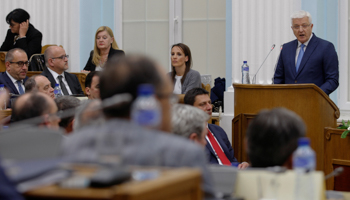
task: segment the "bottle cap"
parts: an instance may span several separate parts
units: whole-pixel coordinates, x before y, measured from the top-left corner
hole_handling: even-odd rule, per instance
[[[58,82],[57,84],[56,82],[55,87],[59,86]]]
[[[139,84],[138,91],[138,95],[153,95],[154,93],[154,89],[153,85],[149,84],[141,84],[140,86]]]
[[[301,137],[303,138],[299,138],[298,141],[298,145],[301,146],[309,145],[310,143],[310,139],[306,137]]]
[[[0,87],[4,87],[4,84],[0,84]]]
[[[244,64],[248,63],[246,62],[248,61],[243,61]]]

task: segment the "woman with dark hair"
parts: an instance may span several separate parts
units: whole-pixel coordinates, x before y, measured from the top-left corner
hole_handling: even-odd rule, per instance
[[[29,59],[33,54],[40,54],[41,52],[42,33],[36,29],[35,29],[33,25],[29,23],[30,15],[24,9],[17,8],[9,13],[6,17],[6,22],[11,26],[7,33],[5,40],[1,46],[0,51],[8,51],[14,48],[19,48],[23,49],[26,53]]]
[[[172,70],[170,73],[171,79],[173,80],[174,84],[174,88],[173,93],[178,94],[186,94],[186,92],[193,88],[200,87],[201,87],[201,78],[200,73],[196,71],[191,69],[192,62],[191,53],[191,52],[188,46],[182,43],[178,43],[173,45],[171,51],[171,60]]]
[[[114,38],[113,31],[107,26],[102,26],[97,29],[95,36],[94,49],[93,51],[92,51],[84,69],[82,72],[98,71],[102,71],[104,65],[108,58],[109,58],[114,55],[123,56],[125,55],[124,51],[119,49],[117,44]]]

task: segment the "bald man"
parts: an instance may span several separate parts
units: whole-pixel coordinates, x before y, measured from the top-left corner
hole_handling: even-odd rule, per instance
[[[37,90],[39,92],[41,92],[47,95],[53,99],[55,98],[54,91],[54,90],[51,85],[51,83],[48,79],[48,78],[42,75],[34,75],[27,80],[25,84],[25,88],[26,92],[29,92]]]
[[[58,110],[56,104],[53,99],[49,97],[49,96],[39,92],[30,92],[18,97],[14,104],[12,112],[12,122],[20,122],[20,121],[36,117],[42,117],[42,121],[37,125],[44,126],[50,128],[58,129],[60,120],[55,114]]]
[[[51,83],[51,87],[54,88],[56,83],[59,84],[63,95],[84,95],[79,81],[76,75],[65,72],[68,68],[68,60],[69,56],[68,56],[63,48],[58,46],[51,46],[46,49],[44,54],[46,67],[41,75],[45,76],[49,79]]]

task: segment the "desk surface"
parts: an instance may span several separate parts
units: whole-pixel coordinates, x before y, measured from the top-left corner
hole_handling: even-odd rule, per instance
[[[161,176],[156,179],[143,181],[132,181],[108,188],[86,188],[80,189],[66,188],[62,188],[56,185],[42,187],[28,192],[23,195],[29,199],[72,199],[107,200],[112,199],[119,200],[117,199],[138,200],[159,200],[163,199],[172,200],[194,200],[202,198],[201,183],[201,175],[199,169],[180,168],[176,169],[162,170]]]

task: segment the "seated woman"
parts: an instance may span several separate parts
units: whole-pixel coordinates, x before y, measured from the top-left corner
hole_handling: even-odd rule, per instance
[[[33,54],[40,54],[41,52],[42,33],[36,29],[35,29],[33,25],[29,23],[30,16],[24,9],[17,8],[9,13],[6,17],[6,22],[11,26],[7,33],[5,40],[1,46],[0,51],[8,51],[14,48],[19,48],[23,49],[26,53],[29,59]]]
[[[84,69],[82,72],[99,71],[103,69],[104,64],[107,60],[109,58],[112,56],[116,55],[120,56],[124,56],[125,54],[123,50],[119,50],[118,46],[115,40],[114,41],[114,36],[112,31],[109,27],[105,26],[102,26],[97,29],[95,36],[95,41],[94,50],[92,51]]]
[[[178,94],[184,94],[188,91],[193,88],[201,87],[201,78],[200,73],[196,71],[191,69],[192,59],[190,50],[188,46],[182,43],[178,43],[173,45],[171,51],[171,58],[172,70],[169,74],[174,83],[174,88],[173,93]]]

